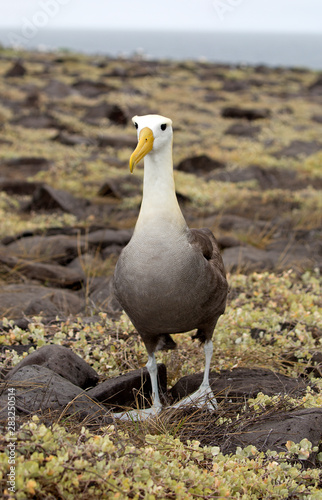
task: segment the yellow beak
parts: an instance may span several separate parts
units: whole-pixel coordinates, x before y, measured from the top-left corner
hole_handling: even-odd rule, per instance
[[[154,138],[153,133],[151,129],[145,126],[140,132],[138,145],[130,157],[129,166],[131,173],[133,173],[134,168],[140,161],[145,156],[152,150],[153,146]]]

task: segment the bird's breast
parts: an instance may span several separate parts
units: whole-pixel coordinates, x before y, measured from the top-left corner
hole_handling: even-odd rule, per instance
[[[125,310],[137,328],[149,324],[150,331],[156,331],[161,329],[161,333],[172,333],[182,331],[186,331],[195,327],[193,323],[198,316],[202,305],[209,297],[210,276],[207,290],[208,276],[208,263],[188,242],[185,237],[176,237],[174,238],[155,238],[152,242],[150,238],[141,238],[139,244],[132,240],[123,251],[118,261],[115,273],[115,289],[117,297]]]

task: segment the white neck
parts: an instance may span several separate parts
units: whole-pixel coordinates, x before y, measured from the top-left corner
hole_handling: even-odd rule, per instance
[[[136,226],[136,231],[139,230],[151,231],[155,228],[163,228],[169,231],[172,227],[178,230],[184,230],[187,226],[179,206],[175,192],[175,185],[173,175],[172,152],[172,145],[170,142],[169,145],[162,148],[162,150],[157,152],[151,151],[144,159],[144,173],[143,196],[141,208],[138,220]]]

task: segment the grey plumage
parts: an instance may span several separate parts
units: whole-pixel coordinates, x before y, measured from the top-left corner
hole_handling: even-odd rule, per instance
[[[215,239],[209,229],[187,229],[180,235],[167,235],[165,243],[156,238],[140,241],[134,236],[122,253],[118,261],[115,273],[115,289],[117,298],[140,334],[150,354],[161,347],[165,335],[185,332],[198,329],[197,336],[203,341],[211,339],[215,326],[220,315],[224,313],[227,293],[227,284],[222,259]],[[167,341],[164,346],[171,344]]]

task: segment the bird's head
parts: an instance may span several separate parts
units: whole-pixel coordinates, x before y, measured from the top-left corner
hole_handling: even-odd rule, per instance
[[[172,143],[173,132],[172,127],[172,122],[170,119],[163,116],[151,114],[152,115],[138,116],[134,116],[132,119],[134,125],[137,130],[138,144],[131,156],[129,161],[130,171],[133,172],[135,166],[149,153],[158,151]]]

